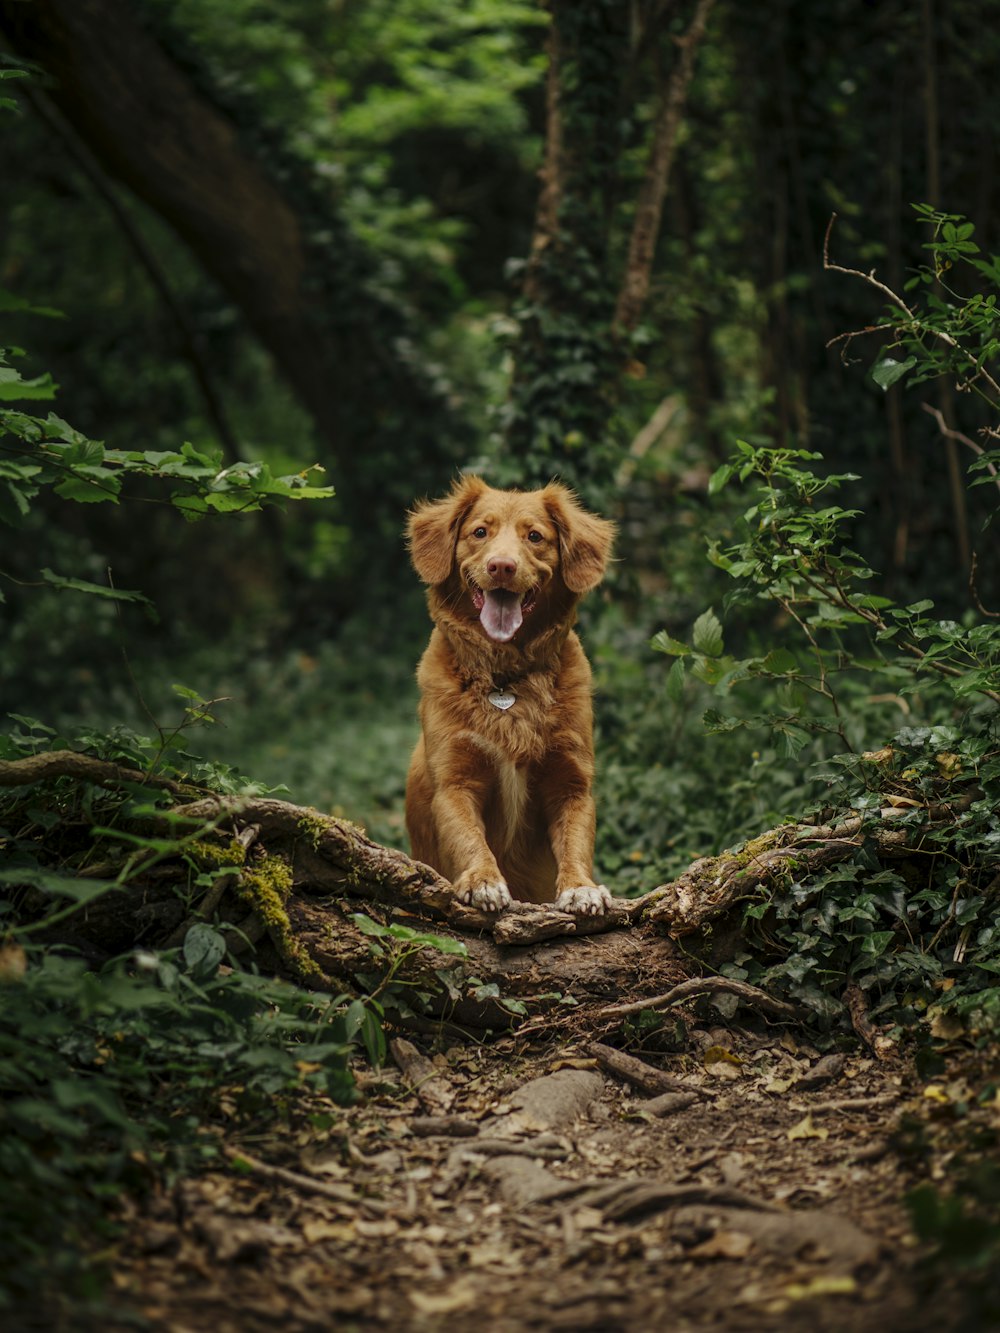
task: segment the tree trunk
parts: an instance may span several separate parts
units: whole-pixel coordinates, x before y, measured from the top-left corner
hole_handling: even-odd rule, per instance
[[[241,128],[206,95],[145,26],[135,7],[118,0],[0,0],[0,33],[20,56],[39,63],[52,80],[50,97],[98,162],[166,221],[231,298],[317,424],[328,447],[347,517],[361,513],[369,526],[371,509],[351,501],[375,502],[387,490],[386,469],[373,466],[372,457],[391,451],[386,430],[426,436],[425,449],[413,444],[413,456],[430,464],[441,455],[443,405],[410,358],[397,353],[409,334],[401,312],[369,290],[372,263],[336,213],[333,199],[320,191],[302,163],[243,140]],[[395,518],[422,481],[411,472],[392,501]]]

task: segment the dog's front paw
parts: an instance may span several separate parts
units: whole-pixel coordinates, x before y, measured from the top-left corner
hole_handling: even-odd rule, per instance
[[[613,899],[607,887],[591,885],[565,889],[558,896],[555,903],[556,910],[582,915],[603,915],[613,906]]]
[[[463,875],[455,882],[456,893],[459,901],[485,912],[500,912],[511,906],[512,898],[506,883],[501,878],[490,879],[477,875],[471,876]]]

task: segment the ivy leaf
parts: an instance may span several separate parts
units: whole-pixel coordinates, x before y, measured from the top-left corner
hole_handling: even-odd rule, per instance
[[[904,377],[917,363],[917,358],[912,356],[901,363],[893,358],[887,357],[875,364],[870,371],[871,378],[885,391]]]
[[[183,955],[189,971],[196,981],[205,982],[215,975],[219,964],[226,953],[226,943],[221,933],[206,923],[196,923],[188,931],[183,942]]]

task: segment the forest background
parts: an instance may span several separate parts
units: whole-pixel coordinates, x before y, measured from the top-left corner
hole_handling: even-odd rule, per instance
[[[824,737],[741,733],[706,739],[700,723],[712,687],[690,681],[670,698],[665,663],[648,645],[661,628],[679,637],[709,605],[720,612],[731,581],[705,558],[706,541],[727,541],[742,500],[708,499],[708,480],[739,440],[820,450],[830,471],[858,473],[848,501],[864,514],[849,536],[880,576],[880,591],[905,604],[925,596],[955,620],[970,612],[970,554],[993,497],[965,491],[957,474],[974,456],[944,437],[923,400],[969,435],[983,422],[970,400],[878,388],[868,375],[879,341],[827,347],[831,337],[876,321],[884,299],[856,281],[822,271],[823,233],[837,211],[836,257],[901,291],[932,236],[910,205],[925,201],[974,221],[986,252],[996,212],[996,142],[988,92],[996,55],[979,6],[837,4],[715,8],[697,58],[668,185],[648,299],[624,370],[607,389],[606,303],[620,281],[658,100],[691,17],[681,5],[599,6],[607,105],[599,108],[601,233],[574,267],[592,305],[576,300],[580,328],[540,407],[509,387],[524,322],[523,267],[531,251],[545,132],[546,12],[533,4],[361,4],[143,3],[119,33],[112,4],[81,9],[78,55],[113,99],[131,95],[106,70],[143,59],[140,38],[163,51],[187,89],[236,134],[233,150],[274,182],[299,234],[273,232],[268,200],[241,220],[260,234],[247,261],[290,267],[290,246],[309,246],[290,323],[254,308],[225,267],[240,218],[203,220],[198,254],[172,230],[170,200],[146,204],[108,174],[116,168],[147,195],[124,138],[129,120],[76,124],[37,95],[3,126],[5,343],[28,349],[23,374],[53,373],[57,413],[85,435],[118,450],[218,449],[287,474],[320,462],[337,498],[242,519],[189,524],[150,493],[121,504],[40,502],[4,545],[3,706],[56,728],[173,725],[176,683],[225,702],[193,746],[323,809],[341,810],[397,844],[407,752],[415,733],[413,667],[427,629],[421,591],[408,567],[400,531],[413,498],[442,493],[460,468],[479,469],[505,485],[562,477],[622,524],[618,563],[603,595],[584,610],[585,633],[596,668],[601,817],[598,868],[617,888],[652,887],[685,863],[802,806]],[[878,744],[920,704],[858,681],[849,685],[854,749]],[[39,585],[42,569],[147,595],[157,612]],[[190,107],[150,110],[144,170],[155,176]],[[778,643],[784,615],[728,613],[727,644]],[[9,33],[36,7],[11,3],[4,12]],[[997,561],[986,557],[978,576],[986,604]],[[526,403],[535,420],[526,432],[510,422]],[[211,170],[208,150],[181,170]],[[557,440],[547,439],[545,413],[559,417]]]
[[[989,886],[996,871],[997,572],[995,456],[998,145],[993,100],[1000,45],[991,4],[780,0],[766,5],[470,0],[467,4],[232,0],[3,0],[0,258],[4,420],[1,689],[8,759],[62,747],[176,769],[237,790],[246,778],[365,825],[376,840],[403,847],[402,786],[416,727],[413,670],[428,630],[423,598],[401,539],[406,508],[471,469],[504,486],[561,478],[620,526],[616,565],[580,617],[596,680],[600,876],[620,894],[652,889],[704,856],[808,811],[879,806],[885,790],[978,781],[962,852],[930,887],[885,881],[885,902],[865,906],[836,974],[860,966],[867,992],[897,1018],[913,975],[961,961],[946,926],[976,943],[976,1021],[989,1027],[1000,1008]],[[810,950],[787,937],[795,965],[773,975],[817,1007],[834,946]],[[901,892],[941,958],[889,966]],[[27,455],[45,438],[51,446],[40,471]]]

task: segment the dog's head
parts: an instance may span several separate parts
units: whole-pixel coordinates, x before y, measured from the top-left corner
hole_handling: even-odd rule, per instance
[[[542,607],[571,603],[601,582],[611,551],[615,525],[584,510],[570,490],[556,482],[531,492],[495,490],[477,477],[466,477],[456,482],[447,498],[418,505],[410,515],[408,531],[412,561],[421,579],[441,591],[453,613],[478,622],[488,638],[501,644],[514,639]]]

